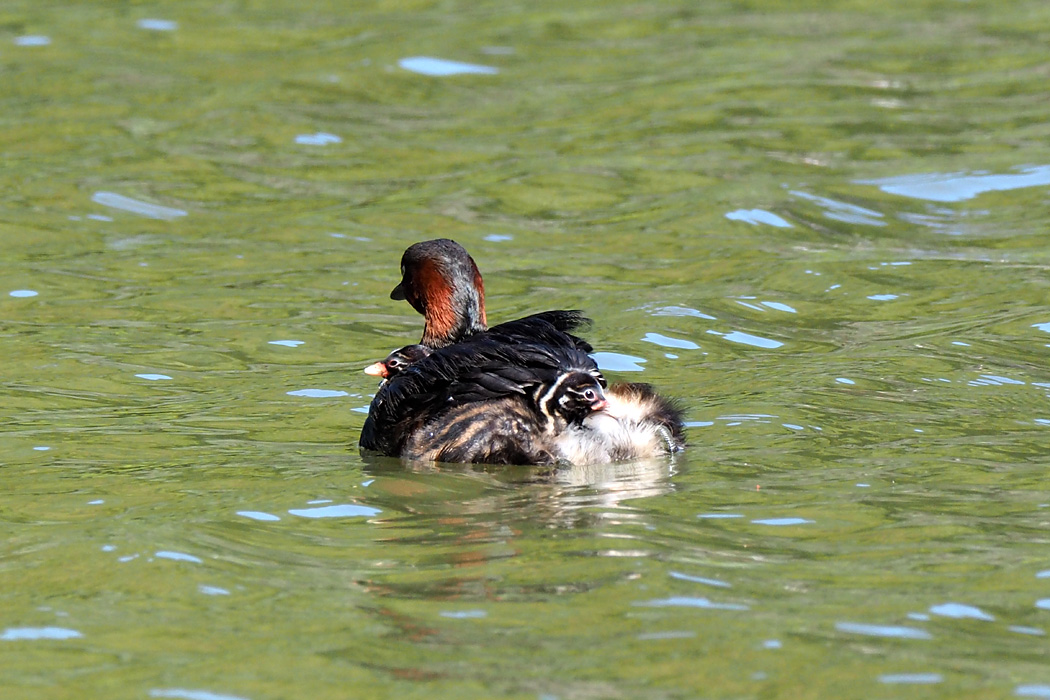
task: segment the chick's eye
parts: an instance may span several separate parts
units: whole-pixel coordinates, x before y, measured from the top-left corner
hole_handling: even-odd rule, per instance
[[[596,392],[592,389],[588,389],[584,391],[584,398],[589,401],[593,401],[596,397]]]

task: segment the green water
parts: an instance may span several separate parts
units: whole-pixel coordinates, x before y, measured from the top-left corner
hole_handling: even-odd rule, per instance
[[[1046,101],[1050,8],[1044,1],[601,3],[158,2],[6,3],[0,10],[0,414],[0,524],[0,695],[5,698],[539,698],[1050,698],[1050,367],[1050,135]],[[687,407],[690,448],[678,459],[587,469],[418,468],[359,457],[355,444],[375,381],[359,369],[420,335],[421,318],[388,297],[405,246],[436,235],[456,238],[472,252],[485,275],[492,322],[550,308],[583,308],[595,321],[587,336],[615,368],[610,378],[650,381]],[[419,55],[486,66],[499,72],[431,77],[398,65]]]

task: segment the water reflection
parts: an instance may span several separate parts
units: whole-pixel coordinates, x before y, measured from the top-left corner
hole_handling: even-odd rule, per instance
[[[159,698],[172,698],[180,700],[249,700],[248,698],[226,694],[216,693],[211,691],[201,690],[193,690],[178,688],[171,688],[169,689],[153,689],[149,692],[150,697]]]
[[[649,332],[641,340],[648,342],[664,347],[678,349],[700,349],[699,345],[692,341],[667,336],[657,333]]]
[[[964,604],[956,603],[945,603],[930,607],[930,612],[938,616],[960,619],[968,618],[989,621],[995,621],[994,616],[988,614],[976,607]]]
[[[1009,190],[1030,187],[1050,185],[1050,165],[1021,168],[1018,174],[990,174],[986,172],[960,173],[939,173],[912,175],[866,180],[856,180],[857,184],[875,185],[885,192],[924,200],[942,202],[957,202],[971,199],[985,192]]]
[[[782,228],[791,228],[792,226],[789,222],[774,214],[760,209],[753,209],[749,210],[738,210],[730,212],[725,215],[727,219],[741,221],[753,224],[764,224]]]
[[[158,551],[153,555],[158,558],[195,563],[203,563],[202,559],[193,555],[172,551]]]
[[[248,518],[253,520],[266,522],[269,521],[280,521],[280,517],[276,515],[260,511],[237,511],[237,515]]]
[[[932,639],[932,635],[924,630],[901,626],[881,625],[847,622],[837,622],[834,627],[839,631],[875,637],[889,637],[903,639],[925,640]]]
[[[625,372],[640,372],[645,369],[641,365],[648,361],[644,358],[613,352],[595,352],[590,355],[595,361],[600,369],[604,371]]]
[[[783,346],[783,342],[770,339],[739,331],[721,332],[713,330],[707,330],[708,334],[720,336],[727,341],[735,343],[768,349],[776,349]]]
[[[773,518],[752,520],[751,523],[755,524],[771,526],[789,526],[807,524],[811,524],[815,522],[813,520],[795,517],[786,517],[782,518]]]
[[[790,306],[781,302],[761,301],[762,305],[770,308],[788,313],[796,314],[797,310]]]
[[[708,320],[716,320],[716,317],[692,308],[679,306],[663,306],[650,309],[650,314],[654,316],[682,316],[700,318]]]
[[[883,674],[878,677],[879,682],[887,684],[935,684],[943,681],[943,675],[936,673],[901,673],[899,674]]]
[[[187,216],[187,211],[163,206],[138,200],[112,192],[98,191],[92,197],[92,201],[99,204],[137,214],[151,219],[170,220]]]
[[[483,610],[464,610],[462,611],[442,611],[438,614],[442,617],[453,619],[477,619],[486,617],[488,613]]]
[[[557,469],[553,475],[553,483],[571,490],[558,493],[567,508],[598,504],[606,506],[614,506],[625,500],[652,497],[668,493],[673,489],[674,457],[597,465],[575,466]]]
[[[450,465],[404,462],[394,458],[363,455],[368,474],[376,478],[386,477],[385,488],[390,489],[389,479],[401,477],[418,482],[413,476],[467,476],[473,486],[507,484],[511,491],[486,489],[483,496],[456,501],[460,511],[478,514],[502,512],[509,517],[526,517],[536,522],[552,524],[571,524],[584,515],[584,510],[597,506],[614,508],[626,501],[663,495],[672,492],[676,457],[669,457],[607,464],[558,467],[536,466],[491,467],[486,465]],[[430,489],[420,490],[414,487],[405,492],[399,491],[404,496],[417,492],[421,495],[430,493]],[[466,485],[461,479],[451,483],[446,479],[441,483]],[[464,495],[453,492],[449,497],[463,499]],[[441,512],[444,507],[442,500],[434,503]],[[414,503],[413,509],[423,507],[423,503]],[[519,485],[530,485],[529,489],[520,489]]]
[[[1046,632],[1039,628],[1024,626],[1013,625],[1008,627],[1009,630],[1016,633],[1034,636],[1045,636]]]
[[[690,575],[675,571],[669,572],[670,577],[679,580],[698,583],[721,588],[730,588],[731,584],[720,580]]]
[[[716,610],[741,611],[745,611],[749,610],[749,606],[742,604],[715,602],[703,597],[673,596],[672,597],[634,603],[638,606],[651,607],[677,607],[698,608]]]
[[[341,505],[326,506],[314,508],[298,509],[289,509],[289,514],[305,518],[336,518],[359,517],[373,517],[383,512],[379,509],[367,506],[352,504],[339,504]]]
[[[430,76],[447,76],[465,74],[474,74],[493,75],[499,72],[498,68],[487,66],[460,62],[437,58],[420,56],[400,59],[397,64],[405,70]]]
[[[824,216],[830,219],[850,223],[884,227],[887,223],[881,219],[885,218],[882,213],[856,205],[838,201],[833,199],[799,191],[791,191],[790,195],[813,202],[825,208]]]
[[[675,640],[676,639],[691,639],[697,636],[696,631],[682,630],[675,630],[671,631],[647,633],[643,633],[636,635],[636,639],[644,641]]]
[[[324,132],[318,132],[313,134],[303,134],[295,136],[295,143],[302,145],[311,145],[322,146],[330,144],[337,144],[342,142],[342,138],[336,135]]]
[[[142,29],[153,31],[174,31],[178,29],[178,22],[169,20],[144,18],[138,21],[137,26]]]
[[[7,628],[0,635],[0,640],[9,641],[42,640],[61,640],[79,638],[83,636],[79,631],[71,629],[56,627],[18,627],[14,628]]]
[[[48,46],[51,42],[50,37],[42,35],[27,35],[14,38],[14,43],[18,46],[30,47],[41,46]]]

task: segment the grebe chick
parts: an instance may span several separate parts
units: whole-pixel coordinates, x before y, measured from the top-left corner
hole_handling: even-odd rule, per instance
[[[515,395],[493,400],[471,402],[452,409],[431,420],[411,435],[402,452],[402,456],[410,460],[501,464],[553,464],[563,460],[557,444],[560,435],[573,426],[579,428],[588,417],[605,408],[606,400],[598,380],[592,373],[574,370],[561,373],[554,380],[539,384],[526,396]]]
[[[560,460],[573,464],[598,464],[673,454],[685,448],[682,411],[676,403],[656,393],[651,385],[643,383],[621,383],[610,386],[605,393],[607,401],[604,410],[591,413],[577,426],[572,426],[558,435],[555,441],[556,454]]]
[[[363,369],[366,374],[378,376],[385,380],[390,378],[401,372],[405,368],[423,359],[431,354],[432,349],[420,344],[415,344],[402,347],[390,353],[386,358]]]
[[[508,343],[484,333],[440,350],[400,371],[381,386],[373,400],[361,434],[360,446],[391,456],[446,461],[510,463],[550,463],[549,439],[572,424],[580,424],[587,414],[604,408],[603,379],[593,360],[567,339],[560,345],[533,343]]]

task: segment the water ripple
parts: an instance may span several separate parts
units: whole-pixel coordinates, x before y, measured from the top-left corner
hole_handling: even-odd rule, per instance
[[[257,511],[237,511],[236,515],[259,521],[279,521],[280,517],[269,513]]]
[[[719,580],[695,576],[682,573],[675,571],[671,571],[669,574],[672,578],[685,581],[699,583],[716,587],[725,588],[731,588],[731,584]]]
[[[938,616],[960,619],[966,618],[983,620],[988,621],[994,621],[995,617],[973,606],[957,603],[946,603],[938,605],[932,606],[929,611]]]
[[[788,526],[806,524],[811,524],[815,522],[813,520],[795,517],[787,517],[783,518],[760,519],[751,521],[752,524],[756,524],[772,526]]]
[[[741,221],[752,224],[765,224],[781,228],[793,228],[789,222],[774,214],[760,209],[752,209],[750,210],[738,210],[730,212],[725,215],[726,219]]]
[[[83,635],[78,631],[70,629],[57,627],[43,627],[39,628],[27,627],[21,628],[7,628],[0,636],[0,640],[11,641],[34,640],[48,639],[49,640],[62,640],[82,637]]]
[[[847,622],[837,622],[835,626],[837,630],[844,632],[879,637],[890,637],[904,639],[914,639],[923,640],[932,639],[932,635],[923,630],[901,626],[881,625]]]
[[[971,199],[984,192],[1009,190],[1030,187],[1050,185],[1050,165],[1022,168],[1018,174],[990,174],[980,171],[968,174],[963,172],[910,175],[868,180],[856,180],[857,184],[875,185],[885,192],[918,199],[941,202],[957,202]]]
[[[17,37],[14,39],[14,43],[19,46],[23,46],[27,47],[32,46],[45,46],[51,43],[50,37],[42,35],[26,35]]]
[[[152,689],[149,693],[151,697],[160,698],[174,698],[182,700],[248,700],[246,697],[215,693],[210,691],[202,690],[192,690],[177,688],[171,689]]]
[[[141,215],[149,218],[163,220],[170,220],[181,217],[187,216],[187,211],[166,207],[138,200],[111,192],[99,191],[92,196],[92,201],[99,204]]]
[[[463,611],[442,611],[438,614],[442,617],[453,619],[476,619],[486,617],[488,613],[483,610],[465,610]]]
[[[935,684],[943,681],[943,675],[936,673],[902,673],[900,674],[883,674],[878,677],[879,682],[887,684]]]
[[[879,219],[885,218],[882,213],[855,205],[799,191],[790,191],[794,196],[811,201],[826,208],[824,214],[827,218],[848,223],[862,224],[881,227],[886,226],[886,222]]]
[[[342,138],[333,134],[322,132],[318,132],[313,134],[302,134],[295,137],[295,143],[303,145],[315,145],[320,146],[342,142]]]
[[[327,506],[317,508],[297,509],[290,509],[288,512],[293,515],[306,518],[331,518],[354,517],[369,517],[374,516],[382,512],[380,509],[366,506],[347,504]]]
[[[716,320],[716,317],[710,315],[693,308],[678,306],[666,306],[653,308],[650,312],[652,316],[677,316],[694,317],[709,320]],[[1049,328],[1050,324],[1046,324]]]
[[[496,74],[500,71],[495,67],[460,62],[437,58],[418,56],[400,59],[397,64],[405,70],[429,76],[446,76],[462,74]]]
[[[664,347],[680,349],[700,349],[699,345],[692,341],[665,336],[661,334],[649,332],[641,340],[655,344]]]
[[[159,19],[153,19],[148,18],[137,21],[137,26],[142,29],[153,31],[174,31],[178,29],[178,24],[176,21]]]
[[[158,551],[153,555],[158,558],[195,563],[203,563],[203,560],[195,556],[179,552],[169,551]]]
[[[727,333],[723,333],[708,329],[707,334],[717,335],[722,337],[726,340],[732,342],[767,349],[774,349],[784,346],[783,342],[765,338],[747,333],[738,331],[732,331]]]
[[[764,306],[777,310],[793,314],[797,313],[797,310],[790,306],[779,302],[761,301],[760,303]]]
[[[599,369],[607,371],[612,371],[631,372],[635,371],[640,372],[645,369],[640,365],[648,360],[630,355],[612,352],[596,352],[589,355],[598,365]]]
[[[653,607],[688,607],[708,609],[743,611],[749,610],[749,606],[741,604],[721,603],[714,602],[704,597],[695,597],[674,596],[666,598],[634,603],[638,606]]]

